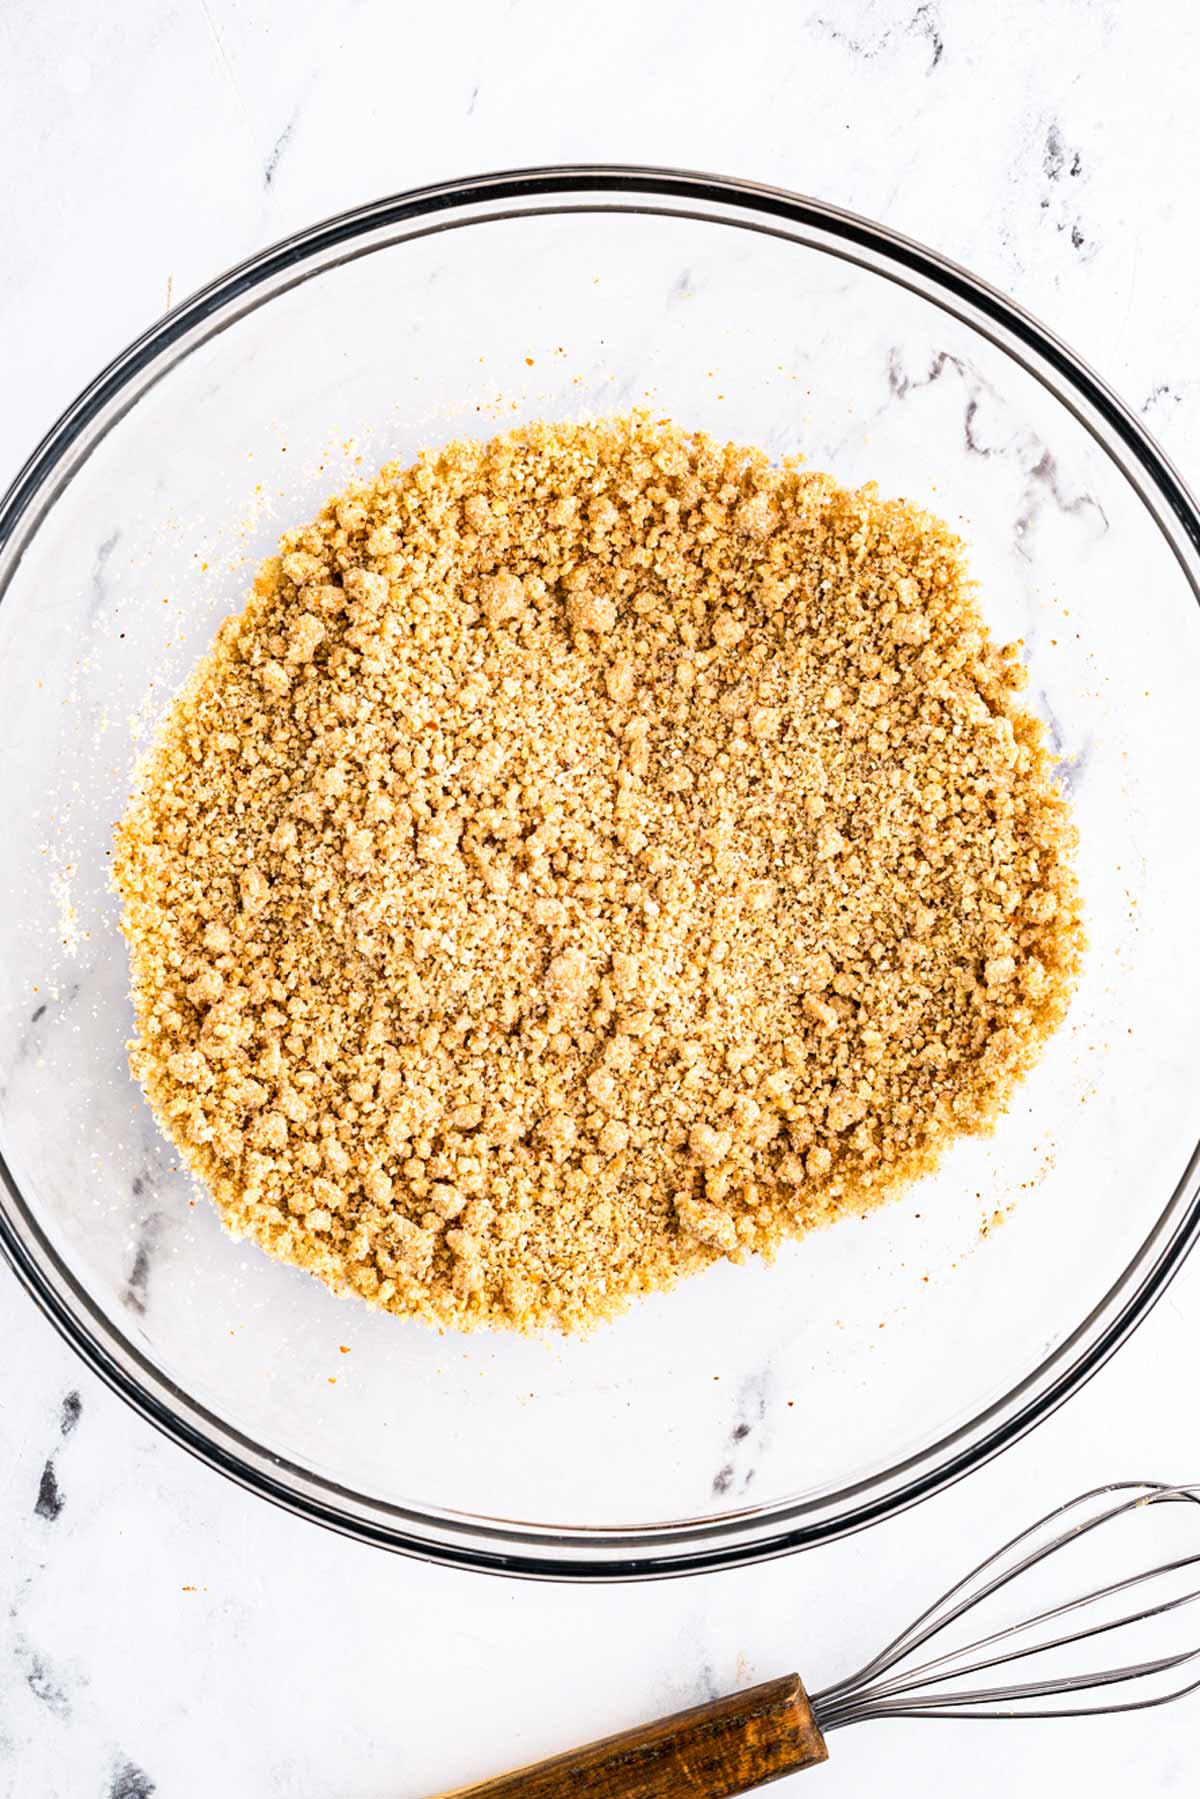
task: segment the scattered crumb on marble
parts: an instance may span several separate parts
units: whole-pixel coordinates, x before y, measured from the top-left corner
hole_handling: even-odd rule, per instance
[[[56,909],[56,934],[66,954],[73,957],[77,954],[82,937],[79,926],[77,909],[72,894],[71,882],[74,871],[73,865],[65,865],[55,869],[50,882]]]

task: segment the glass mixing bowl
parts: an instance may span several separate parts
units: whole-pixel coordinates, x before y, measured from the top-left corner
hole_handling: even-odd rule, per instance
[[[827,206],[749,184],[651,170],[572,168],[490,176],[388,199],[312,228],[236,269],[171,312],[104,372],[53,429],[10,490],[0,515],[0,756],[6,795],[0,928],[0,1237],[17,1273],[84,1360],[169,1436],[256,1492],[362,1540],[479,1568],[580,1578],[702,1570],[799,1547],[871,1523],[965,1473],[1044,1416],[1098,1367],[1156,1299],[1196,1234],[1199,1103],[1192,1042],[1200,1000],[1194,909],[1200,874],[1191,771],[1200,676],[1200,518],[1180,479],[1142,427],[1073,354],[1002,296],[913,243]],[[372,1313],[226,1236],[163,1142],[125,1064],[132,1019],[107,857],[136,749],[284,526],[305,521],[354,474],[458,435],[639,406],[926,504],[962,528],[994,632],[1023,639],[1033,705],[1047,718],[1077,808],[1090,952],[1072,1015],[992,1138],[962,1143],[903,1201],[795,1244],[772,1266],[718,1267],[579,1342],[452,1336]]]

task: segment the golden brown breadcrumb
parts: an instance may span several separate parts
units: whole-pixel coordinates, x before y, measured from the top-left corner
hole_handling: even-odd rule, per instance
[[[932,1166],[953,1137],[988,1129],[1064,1014],[1082,949],[1071,823],[1039,722],[1021,707],[1019,651],[988,639],[957,537],[927,512],[640,414],[592,424],[533,424],[486,443],[458,442],[333,500],[310,526],[287,535],[171,710],[116,837],[138,1030],[130,1062],[162,1124],[212,1194],[229,1229],[373,1304],[446,1327],[582,1328],[722,1257],[739,1258],[882,1199]]]

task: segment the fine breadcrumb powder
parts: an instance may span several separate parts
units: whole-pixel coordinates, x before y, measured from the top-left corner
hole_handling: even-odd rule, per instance
[[[1019,650],[989,640],[956,536],[916,508],[641,414],[590,424],[533,424],[486,443],[457,442],[336,498],[262,567],[245,610],[226,621],[166,720],[116,838],[137,1023],[130,1063],[165,1130],[212,1194],[228,1229],[374,1305],[443,1327],[581,1330],[723,1257],[738,1260],[897,1193],[962,1134],[987,1131],[1065,1013],[1082,948],[1072,825],[1040,723],[1022,707]]]

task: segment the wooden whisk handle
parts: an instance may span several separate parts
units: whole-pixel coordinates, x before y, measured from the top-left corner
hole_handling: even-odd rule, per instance
[[[827,1760],[827,1749],[799,1676],[791,1675],[689,1709],[445,1795],[439,1799],[687,1799],[722,1799]]]

